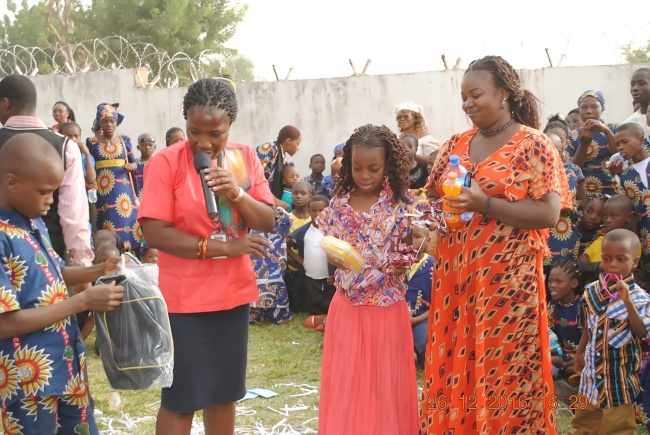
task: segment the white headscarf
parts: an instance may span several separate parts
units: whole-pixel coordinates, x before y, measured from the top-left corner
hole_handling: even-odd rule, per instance
[[[426,117],[425,116],[423,107],[411,101],[409,101],[398,104],[393,110],[394,115],[397,115],[398,111],[405,110],[411,111],[417,113],[421,115],[422,119],[423,126],[422,127],[426,129],[427,125]]]

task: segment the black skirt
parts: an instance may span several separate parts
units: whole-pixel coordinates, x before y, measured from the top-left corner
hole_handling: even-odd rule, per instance
[[[191,413],[219,404],[232,403],[244,397],[246,393],[245,387],[249,317],[249,305],[245,304],[230,310],[204,313],[178,314],[169,314],[171,328],[174,341],[174,379],[171,388],[162,388],[161,406],[169,410],[180,413]]]

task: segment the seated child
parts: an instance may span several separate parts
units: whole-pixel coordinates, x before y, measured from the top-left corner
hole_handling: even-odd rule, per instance
[[[593,281],[598,275],[600,268],[602,242],[606,234],[615,229],[630,229],[634,218],[634,214],[630,200],[624,195],[620,194],[616,194],[607,199],[604,204],[602,210],[603,224],[601,234],[588,246],[583,255],[579,256],[578,263],[579,270],[584,276],[587,281]]]
[[[159,253],[157,249],[149,247],[146,247],[144,251],[143,260],[142,258],[142,263],[146,263],[157,264],[158,262]]]
[[[101,229],[94,233],[93,238],[93,246],[96,251],[101,245],[106,244],[110,244],[117,247],[120,253],[124,253],[124,247],[119,236],[115,233],[108,230]]]
[[[323,184],[326,189],[326,195],[330,200],[332,198],[335,187],[339,180],[340,175],[340,171],[342,166],[340,157],[333,159],[330,168],[331,174],[325,177]]]
[[[427,172],[430,174],[433,168],[433,166],[437,157],[438,153],[438,151],[434,151],[429,154],[427,164]]]
[[[311,217],[308,208],[309,200],[312,196],[311,185],[304,180],[300,180],[294,184],[292,194],[295,208],[291,215],[291,225],[288,233],[291,234],[299,228],[311,222]],[[285,275],[285,281],[289,295],[290,304],[292,312],[296,313],[305,311],[304,293],[300,291],[302,287],[302,265],[294,260],[296,258],[289,253],[287,273]],[[295,246],[288,239],[288,245],[289,251],[296,253],[298,252]]]
[[[419,192],[427,183],[429,173],[426,164],[417,162],[415,158],[418,146],[418,140],[414,135],[404,134],[399,139],[400,144],[405,151],[409,160],[409,186],[412,192],[415,190]]]
[[[120,253],[117,247],[109,244],[102,244],[95,252],[95,256],[92,263],[94,265],[101,265],[111,258],[120,257]],[[85,340],[91,333],[94,327],[94,322],[92,316],[92,311],[84,311],[76,314],[77,322],[81,332],[82,340]]]
[[[288,163],[285,167],[282,173],[283,179],[283,183],[284,187],[282,196],[281,200],[286,203],[289,207],[288,211],[291,212],[295,209],[292,200],[292,190],[295,183],[300,180],[300,176],[298,171],[296,167],[292,163]]]
[[[344,153],[344,148],[346,144],[346,141],[335,146],[334,151],[334,159],[338,158],[342,158]]]
[[[326,195],[327,189],[324,184],[324,178],[323,173],[325,169],[326,162],[324,156],[320,154],[316,154],[310,157],[309,169],[313,172],[308,176],[303,179],[309,183],[312,188],[312,192],[316,195]]]
[[[574,363],[575,354],[582,335],[582,328],[579,324],[579,310],[581,302],[581,297],[578,293],[582,291],[581,281],[576,262],[570,259],[565,259],[553,264],[549,275],[548,288],[552,299],[549,304],[549,326],[554,332],[562,350],[562,363],[559,367],[558,374],[563,377],[568,377],[575,374]]]
[[[645,290],[634,284],[633,271],[639,261],[640,241],[634,233],[625,229],[612,229],[603,237],[601,252],[601,264],[603,272],[596,281],[586,286],[581,304],[583,333],[575,358],[575,371],[581,375],[578,399],[584,398],[587,406],[578,406],[572,421],[573,429],[567,433],[571,435],[601,433],[606,428],[608,433],[634,434],[636,427],[634,403],[641,391],[639,376],[641,364],[641,341],[650,335],[650,298]]]
[[[429,241],[429,230],[416,225],[412,225],[412,244],[418,251],[418,262],[414,264],[406,274],[406,283],[407,287],[405,298],[411,314],[411,323],[415,350],[417,358],[417,366],[424,369],[424,358],[427,340],[427,331],[433,274],[434,258],[428,255],[426,252]]]
[[[587,247],[600,235],[601,228],[603,224],[602,211],[605,201],[610,198],[607,194],[602,196],[588,197],[585,204],[583,214],[576,224],[579,235],[579,245],[578,256],[582,255]]]
[[[567,121],[562,118],[558,113],[548,118],[548,122],[544,129],[544,133],[549,137],[556,147],[562,159],[564,168],[569,184],[576,209],[582,209],[586,201],[586,194],[584,184],[585,178],[581,168],[570,161],[567,157],[566,149],[569,143],[569,130]]]
[[[0,412],[4,428],[10,428],[11,433],[38,434],[99,434],[93,412],[89,404],[88,381],[86,373],[86,349],[81,339],[75,316],[77,312],[87,310],[112,311],[120,304],[124,288],[111,284],[96,286],[70,297],[66,288],[94,280],[115,270],[120,258],[112,258],[103,265],[84,267],[67,267],[52,249],[47,230],[41,218],[42,214],[49,209],[54,191],[59,187],[64,175],[63,163],[57,151],[44,139],[34,134],[23,133],[15,136],[6,142],[0,151],[0,290],[0,349],[3,378],[2,407]]]
[[[573,209],[563,209],[557,223],[550,230],[548,240],[548,246],[551,255],[545,259],[545,274],[548,278],[548,272],[552,265],[566,259],[575,260],[578,254],[579,244],[579,231],[577,231],[577,223],[579,219],[578,204],[584,204],[584,177],[580,168],[565,158],[565,152],[568,134],[568,127],[564,121],[557,115],[549,119],[549,124],[545,127],[545,132],[563,158],[564,171],[567,178],[572,197]]]
[[[552,377],[554,381],[560,378],[560,370],[562,369],[563,363],[562,350],[559,343],[556,335],[550,327],[548,331],[549,337],[551,354],[552,368]]]
[[[309,327],[316,327],[322,323],[328,311],[331,300],[335,292],[335,288],[333,284],[333,268],[330,268],[325,251],[320,247],[325,236],[318,230],[315,219],[329,204],[329,200],[321,195],[313,195],[309,201],[309,213],[312,221],[302,226],[290,234],[290,239],[299,252],[290,254],[293,260],[303,266],[304,276],[302,280],[302,286],[305,302],[305,308],[310,315],[304,324]]]
[[[252,229],[251,234],[260,234],[267,238],[274,246],[268,257],[261,258],[255,255],[250,256],[257,279],[258,290],[260,299],[250,304],[249,324],[260,324],[267,316],[274,324],[283,324],[289,322],[292,318],[287,291],[283,278],[287,263],[287,248],[286,239],[290,225],[290,216],[282,207],[276,207],[276,217],[273,231],[269,233],[263,233]]]

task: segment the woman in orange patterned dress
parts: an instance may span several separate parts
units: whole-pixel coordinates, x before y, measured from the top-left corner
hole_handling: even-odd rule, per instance
[[[448,199],[449,205],[459,211],[474,211],[474,216],[460,228],[439,236],[429,322],[429,344],[427,349],[420,431],[429,434],[555,434],[554,401],[542,263],[549,229],[558,221],[561,205],[571,207],[569,191],[560,156],[552,143],[540,131],[537,101],[531,93],[521,89],[517,72],[501,57],[489,56],[471,63],[462,80],[462,108],[476,127],[452,137],[441,149],[429,179],[430,195],[441,197],[450,155],[456,154],[472,176],[471,186],[455,197]]]

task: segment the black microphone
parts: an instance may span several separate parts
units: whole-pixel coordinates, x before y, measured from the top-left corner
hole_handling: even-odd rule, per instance
[[[197,172],[200,176],[203,188],[205,201],[208,214],[211,218],[217,217],[218,211],[215,196],[210,186],[209,187],[206,180],[205,180],[203,171],[208,168],[212,168],[212,161],[209,155],[204,152],[197,152],[194,157],[194,166]]]

